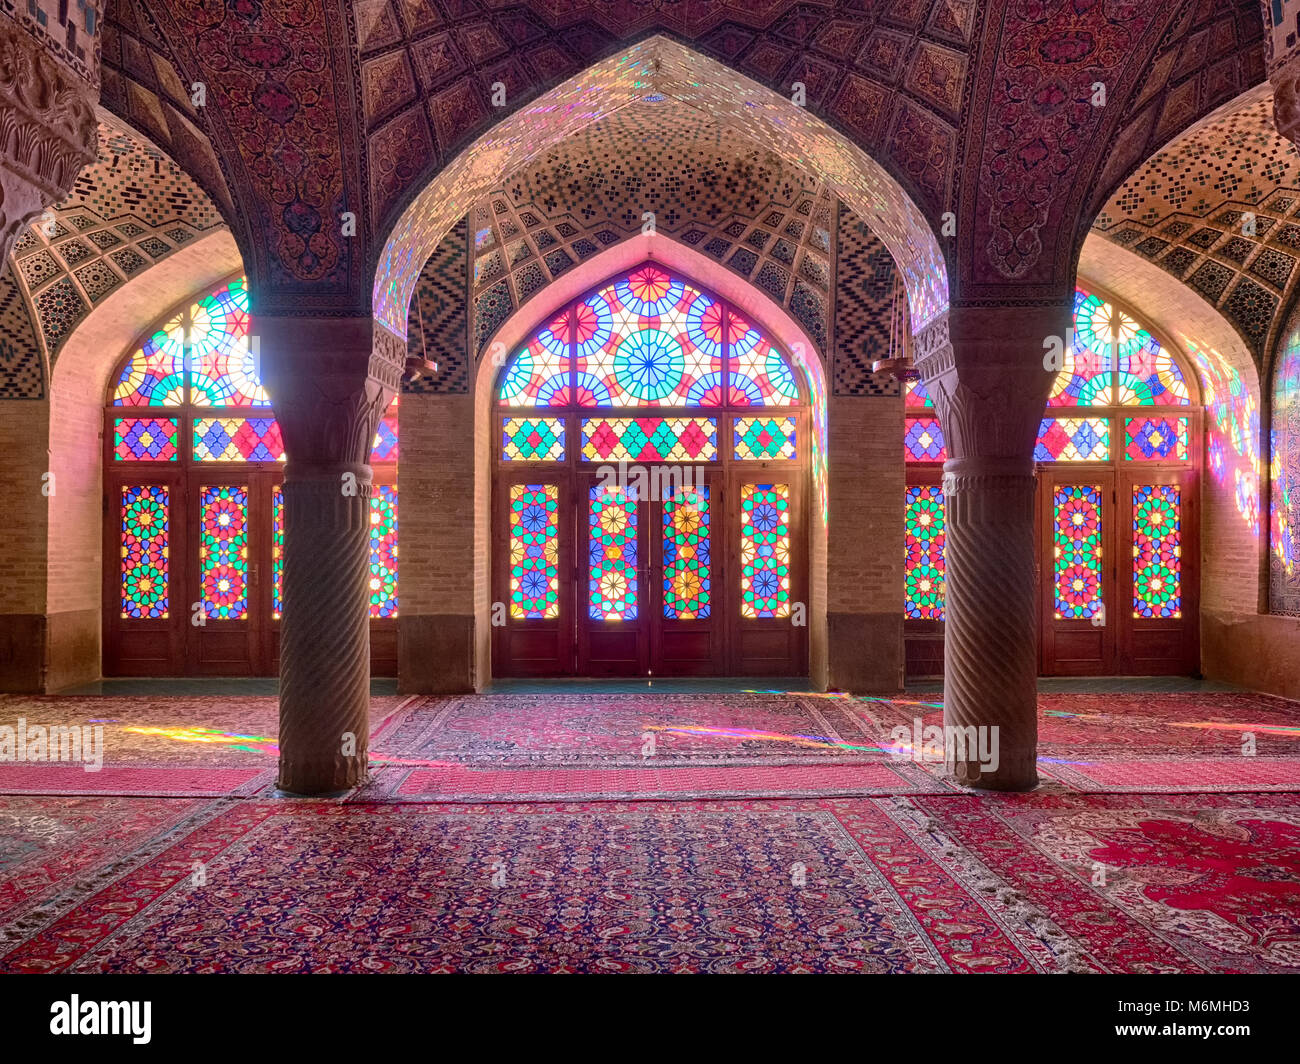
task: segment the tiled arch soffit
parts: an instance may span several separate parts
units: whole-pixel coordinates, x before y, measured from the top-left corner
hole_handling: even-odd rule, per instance
[[[146,286],[159,287],[151,268],[218,232],[230,234],[214,204],[185,171],[139,133],[101,109],[97,159],[80,173],[69,196],[20,235],[0,277],[0,398],[44,398],[51,371],[72,334],[107,298],[147,276]],[[223,244],[220,256],[225,263],[232,257]],[[227,271],[238,266],[238,254]]]
[[[657,107],[663,101],[698,111],[711,120],[727,124],[763,149],[785,159],[804,159],[804,168],[862,217],[890,251],[899,268],[917,329],[938,317],[948,306],[947,272],[938,244],[922,213],[893,178],[870,157],[807,110],[675,42],[656,36],[587,70],[508,117],[451,161],[398,218],[381,255],[374,286],[375,317],[386,327],[405,337],[411,294],[422,267],[457,220],[500,183],[500,174],[515,174],[536,162],[542,155],[592,124],[625,108]]]
[[[1123,248],[1191,290],[1230,323],[1253,356],[1252,378],[1273,348],[1286,311],[1296,297],[1300,269],[1300,152],[1274,129],[1272,88],[1266,83],[1237,96],[1146,160],[1111,196],[1094,221],[1089,242],[1100,239]]]

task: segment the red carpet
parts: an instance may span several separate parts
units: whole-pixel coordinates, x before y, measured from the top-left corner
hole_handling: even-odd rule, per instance
[[[11,972],[448,972],[944,972],[1300,972],[1300,800],[1293,796],[1033,796],[1000,797],[955,795],[781,802],[452,805],[224,802],[166,834],[121,837],[73,872],[30,918],[2,926],[0,971]],[[4,846],[42,849],[40,834],[66,814],[65,799],[7,799],[14,825]]]

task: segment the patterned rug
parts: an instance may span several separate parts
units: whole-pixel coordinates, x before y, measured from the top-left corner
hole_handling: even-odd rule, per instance
[[[73,867],[54,890],[36,877],[35,901],[18,921],[0,916],[0,972],[1300,972],[1300,800],[1293,796],[1092,796],[1036,794],[1010,797],[960,795],[761,802],[452,805],[218,802],[181,823],[117,838]],[[17,858],[18,875],[58,859],[50,826],[72,815],[66,799],[7,799],[25,853]]]
[[[247,796],[262,792],[274,784],[278,754],[278,702],[274,696],[201,697],[89,696],[0,696],[0,724],[17,729],[20,718],[27,727],[103,727],[103,766],[89,773],[81,764],[0,762],[0,794],[203,796]],[[375,696],[371,700],[372,743],[407,699],[396,696]]]

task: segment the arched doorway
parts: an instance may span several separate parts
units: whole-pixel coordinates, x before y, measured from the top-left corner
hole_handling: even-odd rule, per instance
[[[1199,597],[1199,475],[1202,459],[1202,425],[1195,371],[1174,346],[1160,340],[1131,310],[1083,282],[1075,291],[1073,336],[1052,389],[1036,441],[1039,620],[1039,669],[1043,675],[1194,674],[1198,667]],[[908,676],[915,680],[943,675],[945,505],[942,466],[947,457],[942,431],[925,386],[915,381],[907,389],[904,449],[907,474],[905,505],[905,624]]]
[[[505,361],[495,385],[492,535],[494,674],[501,676],[588,675],[801,675],[807,671],[809,454],[812,444],[809,391],[790,359],[739,309],[667,267],[647,261],[559,308]]]
[[[104,675],[272,675],[277,671],[283,535],[283,442],[250,345],[247,284],[238,275],[167,313],[120,361],[110,377],[104,417]],[[377,432],[372,455],[374,490],[371,501],[371,670],[378,675],[396,674],[398,421],[396,399]]]

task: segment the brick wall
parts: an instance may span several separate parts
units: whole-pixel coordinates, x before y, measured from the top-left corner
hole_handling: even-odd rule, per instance
[[[42,475],[50,468],[47,440],[49,413],[48,401],[0,401],[0,451],[6,458],[0,465],[0,496],[4,501],[4,523],[5,549],[0,552],[0,614],[38,614],[44,612],[46,604],[46,545],[50,500],[41,493]]]

